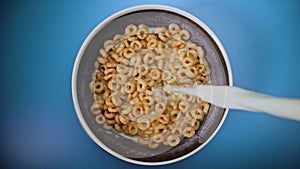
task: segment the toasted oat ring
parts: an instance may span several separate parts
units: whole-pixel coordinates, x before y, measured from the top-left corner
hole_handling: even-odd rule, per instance
[[[149,75],[150,75],[152,79],[157,80],[161,78],[161,71],[158,69],[151,69],[149,73]]]
[[[139,105],[138,105],[136,106],[135,106],[132,113],[135,118],[142,116],[144,114],[144,110],[143,106]]]
[[[182,132],[183,136],[187,137],[188,138],[189,138],[195,135],[195,131],[192,127],[186,126],[188,127],[183,128]]]
[[[158,121],[162,124],[168,124],[169,122],[169,117],[166,115],[165,114],[161,114],[161,115],[158,119]]]
[[[182,64],[184,65],[182,66],[189,67],[190,67],[194,65],[195,61],[192,57],[184,57],[183,60]]]
[[[180,32],[180,28],[177,24],[173,23],[171,23],[168,28],[169,32],[173,35],[179,33]]]
[[[95,117],[96,123],[101,125],[105,123],[106,123],[106,119],[105,118],[102,114],[99,114]]]
[[[158,147],[159,145],[160,144],[152,141],[151,140],[148,144],[148,147],[152,149],[154,149]]]
[[[189,102],[182,100],[181,100],[178,105],[178,107],[180,111],[185,113],[188,112],[189,108]]]
[[[121,97],[119,97],[115,94],[116,95],[112,96],[112,101],[114,105],[115,103],[115,106],[121,106],[123,102],[120,98]]]
[[[137,31],[137,27],[135,25],[131,24],[129,24],[125,29],[125,35],[129,36],[136,35]]]
[[[145,64],[143,64],[138,67],[138,71],[139,75],[143,76],[147,74],[149,71],[149,66]]]
[[[165,108],[165,104],[160,102],[158,102],[157,104],[156,102],[155,109],[156,113],[158,113],[159,114],[164,112]]]
[[[119,121],[123,124],[125,125],[129,123],[129,120],[125,117],[122,115],[119,116]]]
[[[183,40],[189,40],[190,38],[190,33],[186,30],[182,29],[184,30],[180,30],[179,33],[179,34]]]
[[[175,125],[177,126],[172,127],[171,132],[172,134],[180,136],[182,135],[182,127],[180,126]]]
[[[154,135],[152,138],[152,141],[157,143],[161,143],[164,139],[164,135],[162,134],[156,134],[158,135]]]
[[[145,98],[144,96],[143,102],[142,100],[143,105],[149,106],[153,105],[154,101],[153,97],[147,96]]]
[[[137,82],[137,90],[138,92],[142,92],[146,90],[147,84],[146,83],[143,79],[139,79]]]
[[[143,58],[144,63],[148,65],[152,64],[155,60],[154,55],[153,53],[146,53],[144,57]]]
[[[203,120],[202,119],[204,115],[204,114],[201,109],[195,109],[197,110],[192,110],[191,112],[191,116],[195,119],[199,120]]]
[[[167,138],[167,143],[168,145],[173,147],[179,144],[180,142],[180,138],[176,135],[169,135]]]
[[[144,118],[140,119],[138,122],[138,126],[140,130],[147,130],[150,126],[150,121],[148,119]]]
[[[112,113],[117,113],[118,111],[117,107],[113,106],[115,107],[108,107],[108,111]]]
[[[112,90],[118,90],[120,88],[120,84],[115,80],[113,79],[109,81],[108,84],[108,88]]]

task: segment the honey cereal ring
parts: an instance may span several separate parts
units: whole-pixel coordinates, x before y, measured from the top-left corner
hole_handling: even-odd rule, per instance
[[[196,120],[193,126],[194,130],[195,130],[199,129],[200,125],[200,121],[198,120]]]
[[[153,105],[154,101],[153,97],[148,96],[144,98],[142,104],[143,102],[143,106],[144,105],[150,106]]]
[[[162,124],[168,124],[169,122],[169,117],[167,115],[163,114],[162,113],[158,119],[158,121]]]
[[[169,146],[173,147],[179,144],[180,142],[180,138],[176,135],[171,134],[171,136],[170,134],[167,138],[167,143]]]
[[[126,83],[124,87],[126,93],[130,94],[135,92],[136,90],[136,85],[132,83]]]
[[[149,73],[150,77],[155,80],[157,80],[161,78],[161,71],[157,69],[151,69]]]
[[[142,92],[146,90],[147,84],[146,83],[143,79],[139,79],[137,82],[137,90],[138,92]]]
[[[193,66],[195,62],[193,58],[191,57],[184,57],[182,63],[184,67],[189,67]]]
[[[161,134],[166,132],[167,130],[167,129],[166,125],[161,124],[157,124],[159,125],[155,126],[154,131],[155,134]]]
[[[157,39],[150,39],[147,43],[147,49],[155,49],[156,48],[158,43]]]
[[[147,38],[148,34],[148,29],[146,28],[139,28],[137,32],[137,36],[139,39],[143,39]]]
[[[172,110],[170,113],[170,118],[172,122],[177,121],[181,116],[181,112],[180,111],[175,109],[176,110]]]
[[[173,35],[176,34],[180,32],[180,29],[179,25],[178,25],[175,23],[171,23],[168,28],[169,32]]]
[[[188,112],[190,104],[189,103],[189,102],[182,100],[181,100],[178,105],[178,107],[180,111],[185,113]]]
[[[158,33],[158,37],[161,41],[165,43],[166,42],[169,40],[169,36],[167,35],[165,34],[167,33]],[[165,45],[164,43],[163,45]]]
[[[197,56],[197,52],[194,50],[187,50],[186,56],[187,55],[188,57],[195,58],[196,60]]]
[[[106,123],[106,119],[105,118],[102,114],[99,114],[95,117],[96,123],[101,125],[105,123]]]
[[[195,109],[197,110],[194,109],[192,110],[191,111],[191,115],[194,119],[201,120],[202,120],[202,119],[204,115],[204,114],[201,109]]]
[[[131,48],[126,48],[123,50],[123,54],[125,58],[129,58],[130,59],[133,55],[134,57],[135,51],[135,50]]]
[[[133,136],[137,134],[138,132],[138,128],[136,124],[134,123],[129,123],[128,128],[128,130],[129,134]]]
[[[93,91],[95,91],[95,93],[99,93],[103,92],[105,88],[103,83],[101,82],[95,82],[94,84]]]
[[[143,106],[139,105],[135,106],[134,105],[133,112],[132,113],[134,117],[139,117],[143,115],[144,114],[144,110]]]
[[[119,120],[122,124],[126,125],[130,122],[129,121],[125,116],[121,115],[119,116]]]
[[[142,47],[142,43],[140,41],[136,40],[135,40],[131,42],[130,45],[131,48],[136,51],[140,50]]]
[[[183,40],[189,40],[190,38],[190,33],[186,30],[182,29],[184,30],[180,30],[179,33],[179,34]]]
[[[195,130],[191,127],[184,127],[182,131],[182,135],[185,137],[189,138],[195,135]]]
[[[137,31],[137,27],[135,25],[131,24],[129,24],[125,29],[125,35],[128,36],[136,35]]]

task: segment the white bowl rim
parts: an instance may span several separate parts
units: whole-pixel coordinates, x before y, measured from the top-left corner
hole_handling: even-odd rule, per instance
[[[109,153],[114,156],[120,159],[134,164],[151,166],[164,165],[177,162],[182,160],[194,154],[200,150],[208,144],[216,134],[219,130],[224,122],[228,113],[229,109],[226,109],[222,118],[220,122],[215,130],[212,134],[205,142],[195,149],[189,153],[175,159],[159,162],[145,162],[131,159],[123,156],[113,151],[101,142],[95,135],[84,120],[78,101],[77,94],[77,87],[76,83],[79,64],[85,50],[92,39],[97,33],[99,31],[110,22],[115,19],[126,14],[136,11],[153,9],[160,10],[169,11],[186,17],[190,19],[199,25],[207,32],[217,45],[222,54],[224,60],[227,67],[229,83],[229,87],[233,85],[232,72],[230,62],[226,52],[223,46],[220,41],[210,28],[203,22],[196,17],[189,13],[183,10],[171,6],[156,4],[145,4],[143,5],[139,5],[130,7],[119,11],[113,14],[104,20],[100,23],[92,30],[84,41],[80,48],[75,60],[73,69],[72,78],[72,98],[76,113],[81,124],[84,129],[88,135],[96,144]]]

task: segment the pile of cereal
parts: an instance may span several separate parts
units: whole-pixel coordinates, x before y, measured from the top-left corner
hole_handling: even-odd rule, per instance
[[[131,24],[126,27],[124,35],[119,34],[115,35],[113,39],[105,41],[104,46],[98,51],[102,56],[98,57],[95,63],[96,70],[92,77],[90,88],[94,95],[94,102],[90,108],[91,112],[95,117],[96,122],[107,130],[114,129],[115,131],[124,133],[129,136],[136,136],[139,143],[147,145],[151,148],[155,148],[162,144],[172,146],[178,145],[183,137],[192,137],[200,126],[200,122],[207,113],[209,108],[209,104],[194,96],[176,93],[169,93],[163,90],[164,85],[169,85],[190,87],[201,84],[207,84],[209,80],[209,74],[204,61],[204,52],[202,48],[189,40],[191,35],[187,30],[181,29],[177,24],[173,23],[167,27],[148,27],[142,24],[138,26]]]

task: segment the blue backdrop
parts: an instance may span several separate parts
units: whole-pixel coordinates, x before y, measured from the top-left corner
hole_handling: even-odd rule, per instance
[[[216,34],[222,42],[228,53],[232,66],[235,85],[255,91],[282,97],[300,98],[300,56],[299,52],[300,26],[300,4],[298,0],[282,1],[267,1],[257,0],[247,1],[233,0],[229,1],[217,0],[134,0],[84,1],[31,1],[27,0],[19,1],[14,0],[0,3],[0,70],[1,74],[0,91],[0,104],[1,168],[28,168],[32,169],[85,168],[147,168],[124,162],[112,156],[100,148],[89,138],[80,125],[73,107],[71,95],[71,76],[73,64],[78,51],[82,43],[91,30],[104,19],[119,10],[138,4],[153,3],[171,5],[188,11],[206,23]],[[282,119],[263,114],[234,110],[230,110],[224,125],[214,139],[203,149],[194,155],[182,161],[157,168],[204,168],[300,168],[300,122]]]

